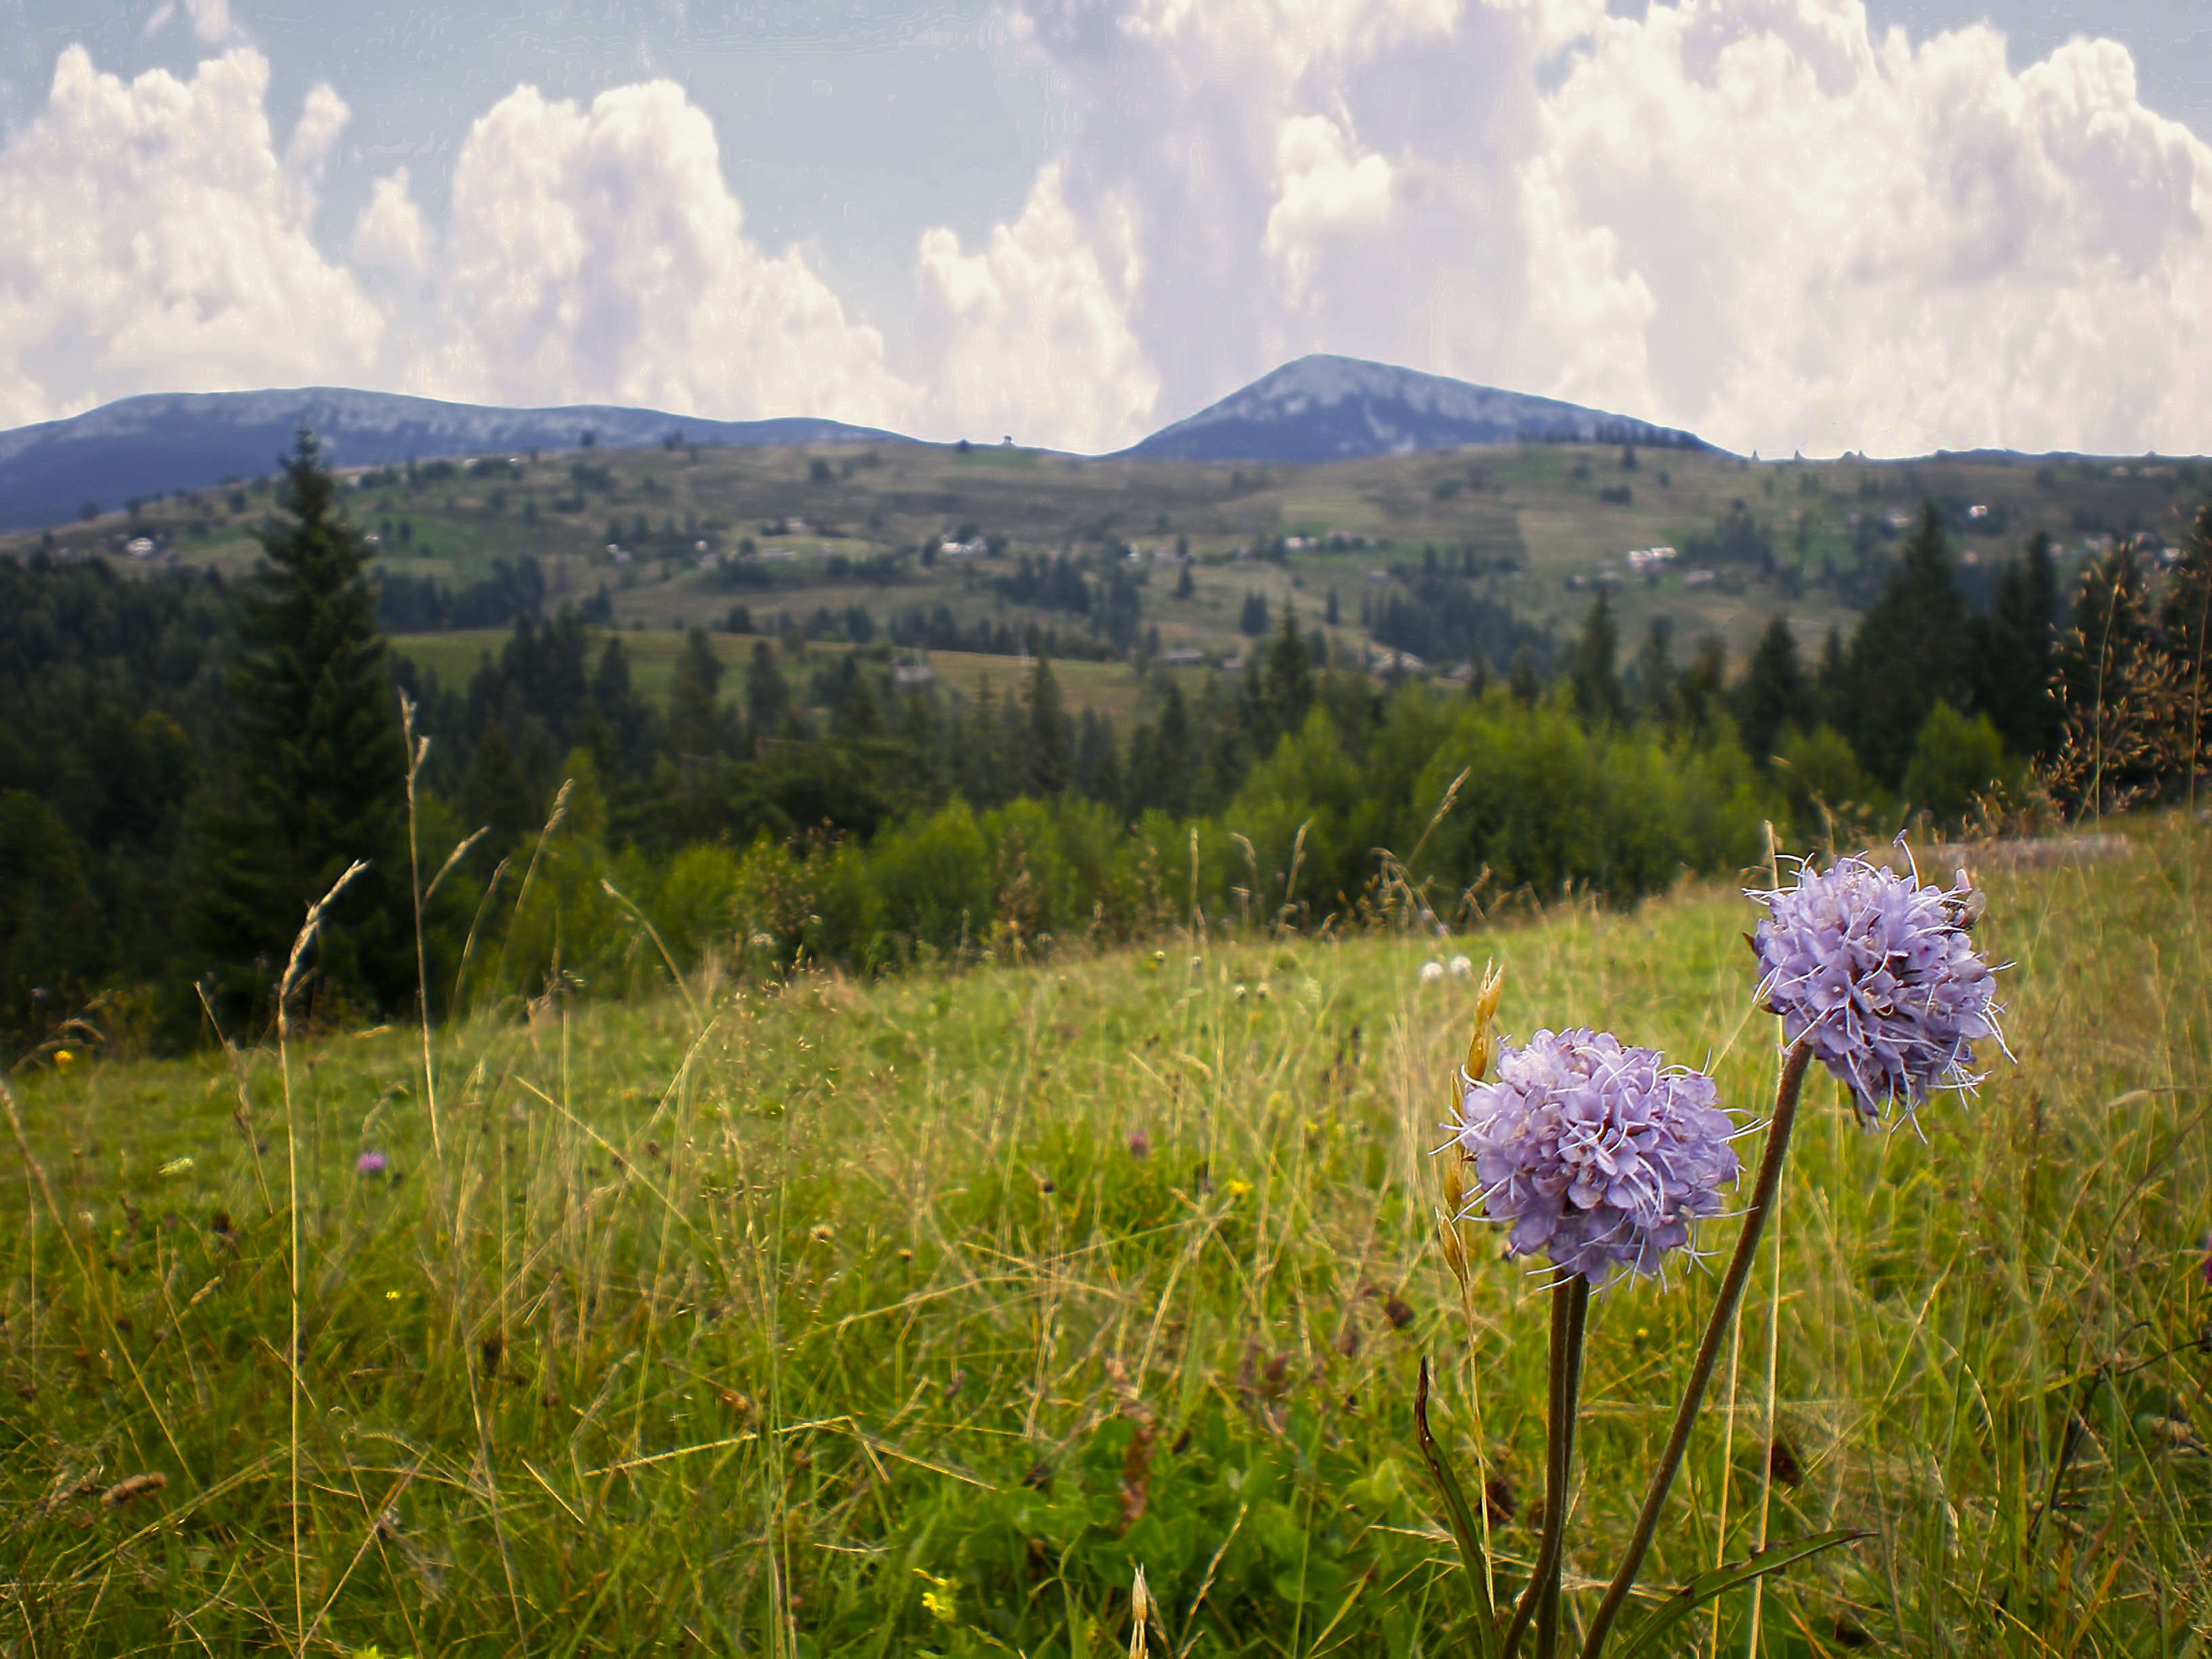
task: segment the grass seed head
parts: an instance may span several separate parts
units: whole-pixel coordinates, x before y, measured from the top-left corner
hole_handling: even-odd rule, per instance
[[[119,1508],[140,1497],[161,1492],[167,1486],[167,1476],[159,1473],[149,1473],[126,1477],[101,1493],[101,1504],[111,1509]]]
[[[1486,963],[1484,977],[1475,1000],[1474,1027],[1465,1064],[1466,1080],[1480,1083],[1489,1071],[1494,1044],[1493,1027],[1503,988],[1503,970],[1493,963]]]

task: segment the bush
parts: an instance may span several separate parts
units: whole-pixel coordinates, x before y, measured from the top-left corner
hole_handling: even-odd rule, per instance
[[[1848,742],[1831,726],[1822,725],[1808,735],[1793,727],[1785,732],[1778,750],[1778,778],[1789,802],[1790,821],[1798,841],[1805,842],[1826,836],[1831,814],[1856,815],[1875,805],[1875,790]]]
[[[1978,797],[2020,785],[2025,769],[2006,756],[2000,736],[1986,714],[1971,720],[1939,700],[1923,725],[1904,778],[1904,793],[1912,805],[1945,823],[1961,822],[1973,808]]]

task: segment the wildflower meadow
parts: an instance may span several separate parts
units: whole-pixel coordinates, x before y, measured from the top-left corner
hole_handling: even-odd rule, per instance
[[[1887,848],[1680,889],[1624,909],[1568,901],[1445,938],[1419,924],[1319,939],[1255,926],[887,980],[689,975],[666,995],[604,1005],[561,994],[437,1030],[283,1028],[262,1045],[137,1061],[64,1050],[11,1079],[0,1261],[0,1641],[12,1653],[1250,1655],[1534,1653],[2199,1655],[2210,1628],[2212,1308],[2203,830],[2177,817],[2130,821],[2118,856],[2014,866],[1999,847]]]

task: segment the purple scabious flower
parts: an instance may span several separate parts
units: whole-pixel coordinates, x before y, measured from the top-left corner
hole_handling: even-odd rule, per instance
[[[1846,856],[1822,872],[1800,861],[1793,886],[1749,895],[1768,908],[1752,940],[1763,974],[1756,996],[1782,1020],[1784,1041],[1792,1044],[1809,1034],[1813,1053],[1852,1093],[1856,1109],[1869,1122],[1899,1106],[1909,1117],[1935,1088],[1971,1089],[1983,1079],[1972,1068],[1974,1042],[2002,1036],[1996,1022],[1992,967],[1973,945],[1969,932],[1982,902],[1963,870],[1948,890],[1856,858]]]
[[[383,1153],[371,1151],[361,1153],[356,1161],[356,1172],[364,1176],[373,1176],[383,1173],[386,1168],[387,1160]]]
[[[1667,1254],[1689,1243],[1691,1222],[1721,1212],[1720,1188],[1736,1180],[1740,1164],[1729,1142],[1735,1124],[1717,1105],[1713,1079],[1687,1068],[1668,1066],[1656,1049],[1623,1047],[1613,1035],[1580,1029],[1558,1033],[1540,1030],[1523,1048],[1502,1047],[1492,1082],[1463,1081],[1455,1139],[1473,1164],[1480,1190],[1469,1212],[1508,1225],[1508,1255],[1542,1253],[1559,1268],[1602,1286],[1620,1267],[1646,1275],[1657,1273]]]

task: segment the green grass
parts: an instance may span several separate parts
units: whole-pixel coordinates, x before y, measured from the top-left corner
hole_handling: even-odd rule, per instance
[[[0,1226],[0,1650],[28,1655],[237,1652],[1106,1655],[1126,1648],[1130,1571],[1144,1565],[1176,1655],[1441,1654],[1468,1594],[1409,1449],[1409,1393],[1421,1353],[1443,1368],[1439,1433],[1518,1493],[1497,1549],[1525,1562],[1540,1472],[1544,1296],[1480,1233],[1469,1329],[1433,1241],[1431,1147],[1472,981],[1418,982],[1437,950],[1504,962],[1506,1031],[1595,1022],[1716,1070],[1729,1103],[1756,1110],[1775,1075],[1771,1024],[1749,1009],[1748,906],[1729,890],[1692,888],[1626,914],[1577,906],[1470,939],[1215,938],[872,984],[805,975],[779,988],[713,981],[621,1006],[548,1000],[441,1036],[434,1139],[417,1036],[402,1029],[295,1038],[285,1077],[274,1048],[166,1062],[52,1059],[15,1079],[40,1176],[0,1148],[10,1218]],[[1790,1573],[1763,1597],[1760,1652],[2195,1656],[2204,1651],[2212,1508],[2201,1245],[2212,1180],[2203,835],[2164,824],[2118,864],[1988,877],[1987,945],[2003,959],[2012,1049],[1977,1100],[1931,1106],[1916,1135],[1862,1135],[1825,1079],[1811,1088],[1779,1218],[1781,1274],[1762,1267],[1645,1579],[1656,1589],[1771,1535],[1847,1524],[1873,1535]],[[1595,1299],[1568,1595],[1586,1614],[1628,1523],[1712,1289],[1696,1273]],[[1723,1607],[1718,1651],[1746,1650],[1748,1599]],[[1770,1437],[1785,1443],[1800,1481],[1768,1483]],[[167,1485],[113,1504],[99,1495],[141,1474]]]

